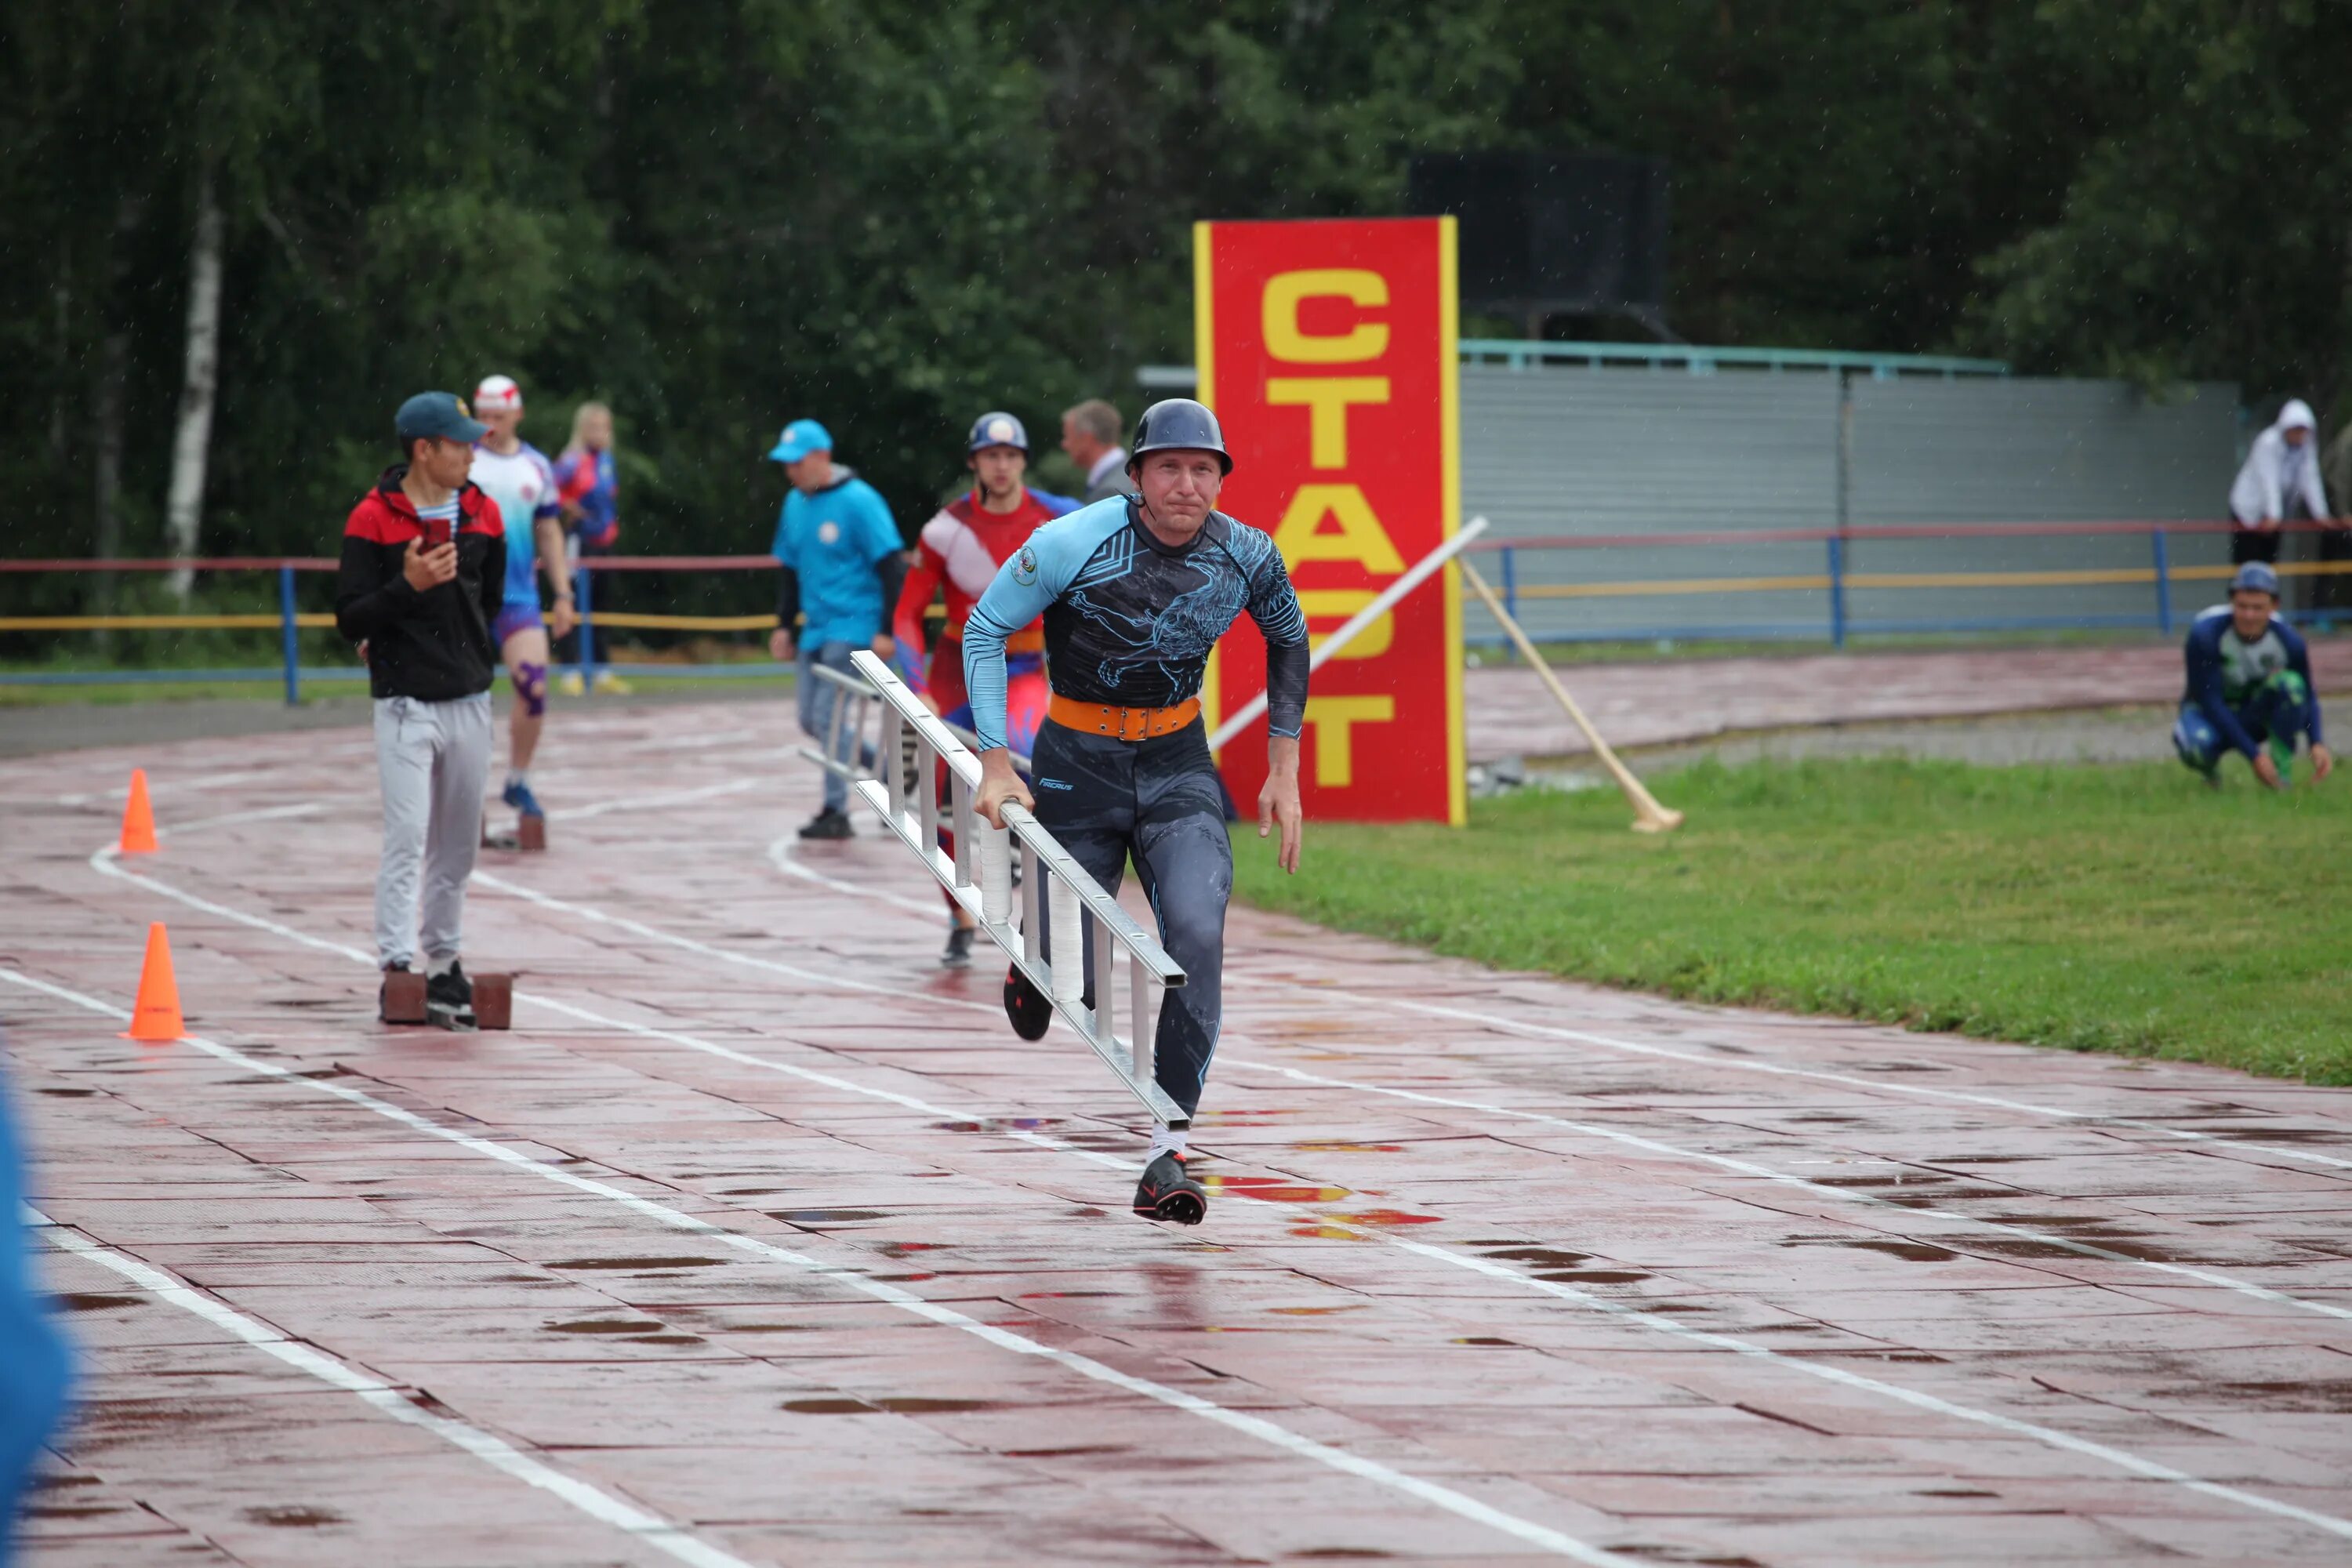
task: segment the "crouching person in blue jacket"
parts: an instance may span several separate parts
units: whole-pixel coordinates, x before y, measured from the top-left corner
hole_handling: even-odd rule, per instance
[[[2218,788],[2220,761],[2229,750],[2243,754],[2263,784],[2282,790],[2289,783],[2299,738],[2307,737],[2315,776],[2324,781],[2332,771],[2332,756],[2324,742],[2321,716],[2305,639],[2276,613],[2280,596],[2277,574],[2268,563],[2249,562],[2232,578],[2229,604],[2200,614],[2184,646],[2187,682],[2172,739],[2181,760]]]

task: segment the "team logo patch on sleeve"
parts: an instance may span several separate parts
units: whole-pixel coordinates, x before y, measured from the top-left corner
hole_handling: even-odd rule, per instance
[[[1034,585],[1038,579],[1039,564],[1032,548],[1024,543],[1019,550],[1012,563],[1013,580],[1021,586]]]

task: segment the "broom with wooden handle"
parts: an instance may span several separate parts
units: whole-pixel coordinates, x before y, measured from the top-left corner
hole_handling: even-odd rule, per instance
[[[1465,561],[1460,564],[1464,576],[1590,743],[1635,810],[1634,830],[1648,833],[1668,832],[1684,822],[1684,813],[1663,807],[1614,753],[1552,671],[1530,639],[1475,569]]]

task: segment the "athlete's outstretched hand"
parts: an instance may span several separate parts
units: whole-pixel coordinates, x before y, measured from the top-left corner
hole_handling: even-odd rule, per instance
[[[1278,822],[1281,830],[1277,861],[1285,871],[1296,875],[1299,865],[1303,827],[1303,809],[1298,781],[1299,742],[1296,737],[1269,737],[1269,773],[1259,798],[1259,835],[1262,839],[1270,836]]]
[[[1004,827],[1000,806],[1008,800],[1034,811],[1034,798],[1013,767],[1009,750],[1002,747],[982,752],[982,778],[973,804],[980,816],[993,827]]]

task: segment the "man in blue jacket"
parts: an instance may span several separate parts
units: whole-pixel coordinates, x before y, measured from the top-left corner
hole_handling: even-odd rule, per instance
[[[2276,790],[2287,786],[2299,736],[2307,736],[2315,775],[2324,781],[2332,771],[2332,757],[2324,742],[2321,717],[2305,639],[2276,614],[2280,595],[2277,574],[2269,564],[2256,561],[2242,564],[2231,581],[2229,605],[2207,609],[2197,617],[2185,646],[2187,684],[2172,739],[2181,760],[2218,788],[2218,765],[2225,750],[2244,754],[2261,782]]]
[[[824,745],[831,723],[838,689],[814,674],[818,665],[850,674],[854,650],[866,647],[887,661],[896,647],[887,627],[907,572],[903,540],[883,498],[849,468],[832,461],[833,437],[814,419],[800,419],[786,426],[769,458],[784,465],[793,488],[784,503],[772,552],[779,563],[778,629],[771,636],[771,654],[779,660],[799,659],[798,713],[803,731]],[[845,779],[828,770],[824,780],[822,810],[799,830],[803,839],[842,839],[851,837]],[[848,762],[852,738],[845,734],[839,761]]]
[[[1155,1081],[1190,1121],[1200,1101],[1221,1028],[1223,925],[1234,877],[1223,789],[1209,748],[1200,697],[1207,661],[1219,637],[1246,613],[1266,643],[1269,772],[1259,800],[1259,837],[1279,831],[1278,865],[1297,871],[1303,820],[1297,763],[1310,677],[1307,623],[1271,537],[1214,508],[1233,462],[1214,414],[1192,399],[1168,399],[1143,414],[1126,470],[1136,493],[1116,495],[1045,524],[1002,566],[965,623],[965,674],[983,773],[974,807],[1000,828],[1003,802],[1024,805],[1096,880],[1115,894],[1131,858],[1171,957],[1187,973],[1184,986],[1167,990],[1156,1031]],[[1015,773],[1008,745],[1006,642],[1042,616],[1052,697],[1032,749],[1034,792]],[[1132,1208],[1145,1217],[1197,1225],[1205,1215],[1205,1187],[1184,1172],[1188,1131],[1163,1126],[1154,1133]],[[1006,975],[1007,1016],[1024,1039],[1043,1037],[1052,1005],[1016,968]]]

